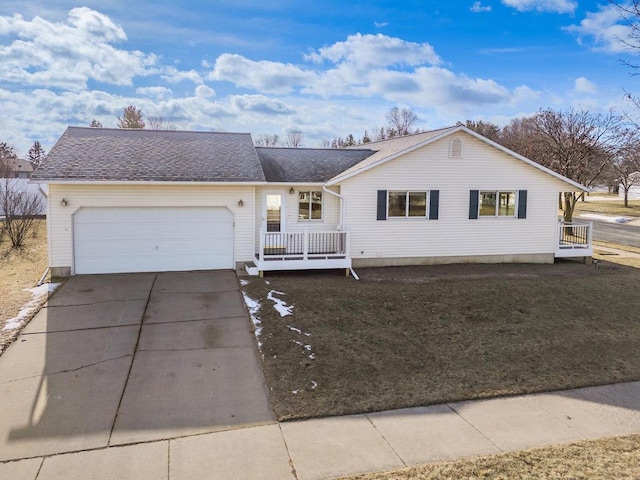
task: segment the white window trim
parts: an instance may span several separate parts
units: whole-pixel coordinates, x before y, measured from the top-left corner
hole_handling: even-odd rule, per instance
[[[429,218],[430,198],[430,190],[418,190],[396,189],[388,189],[387,192],[387,214],[386,216],[387,220],[420,220]],[[406,201],[406,207],[404,216],[390,216],[389,211],[390,204],[389,197],[391,193],[397,193],[401,192],[405,193]],[[409,198],[408,198],[411,193],[424,193],[426,202],[425,207],[425,216],[409,216]]]
[[[324,222],[324,218],[325,208],[324,204],[325,202],[325,196],[323,190],[313,189],[301,189],[297,191],[297,200],[296,200],[298,215],[298,223],[306,223],[313,222],[315,223]],[[304,219],[300,218],[300,201],[299,197],[300,193],[308,193],[310,200],[312,192],[317,192],[321,193],[321,218],[317,219],[307,218],[309,219]],[[309,211],[309,216],[311,216],[311,211]],[[309,204],[311,207],[311,200]]]
[[[486,218],[491,219],[499,218],[510,219],[514,219],[518,217],[519,190],[499,189],[494,190],[490,189],[483,190],[479,190],[478,207],[478,219]],[[498,215],[499,207],[499,197],[500,193],[513,193],[515,202],[514,203],[514,215]],[[481,199],[483,193],[496,193],[496,203],[493,215],[485,215],[481,214]]]

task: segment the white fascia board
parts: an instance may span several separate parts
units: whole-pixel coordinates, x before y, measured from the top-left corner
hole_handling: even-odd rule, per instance
[[[31,183],[41,184],[74,185],[155,185],[179,185],[184,186],[193,185],[200,186],[204,185],[215,186],[258,186],[267,185],[267,182],[213,182],[191,181],[118,181],[104,180],[100,181],[84,180],[36,180]]]

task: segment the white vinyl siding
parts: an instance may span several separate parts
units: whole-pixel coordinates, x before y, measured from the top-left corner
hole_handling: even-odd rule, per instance
[[[571,186],[525,163],[466,134],[461,134],[464,144],[464,157],[451,161],[449,157],[450,139],[445,138],[348,179],[341,184],[342,195],[347,198],[345,228],[350,231],[351,258],[382,258],[527,254],[546,254],[554,252],[557,215],[557,193],[564,190],[572,190]],[[440,190],[438,222],[402,222],[376,219],[376,198],[378,190],[394,190],[399,186],[408,191]],[[481,221],[469,219],[469,194],[470,190],[491,191],[513,191],[528,190],[527,218],[506,222],[504,218],[483,217]]]
[[[251,261],[255,252],[254,240],[254,186],[183,185],[170,184],[164,185],[71,185],[51,184],[49,190],[50,210],[48,220],[50,232],[50,267],[73,267],[73,213],[82,207],[226,207],[234,215],[234,262]],[[68,206],[64,207],[60,205],[62,198],[68,201]],[[238,206],[239,200],[243,200],[243,207]]]

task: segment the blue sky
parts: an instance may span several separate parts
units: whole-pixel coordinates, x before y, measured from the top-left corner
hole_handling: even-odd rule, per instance
[[[491,121],[503,125],[513,117],[530,114],[541,108],[567,109],[572,107],[632,114],[635,109],[624,99],[624,90],[639,94],[638,79],[619,60],[639,61],[618,39],[628,39],[629,31],[609,1],[553,0],[413,1],[351,2],[296,0],[149,1],[87,0],[80,4],[63,0],[2,0],[0,10],[0,141],[10,141],[23,156],[35,139],[49,149],[68,125],[87,126],[94,117],[106,127],[114,127],[123,106],[135,104],[148,116],[160,116],[180,129],[237,131],[286,135],[287,129],[296,128],[304,133],[304,146],[319,147],[322,140],[351,133],[357,137],[385,123],[384,116],[391,106],[410,107],[418,114],[420,128],[437,128],[468,119]]]

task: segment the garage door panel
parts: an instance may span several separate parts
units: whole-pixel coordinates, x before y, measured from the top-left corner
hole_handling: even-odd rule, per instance
[[[75,273],[125,273],[129,272],[233,268],[233,214],[224,207],[190,208],[82,208],[74,216],[74,243]]]

